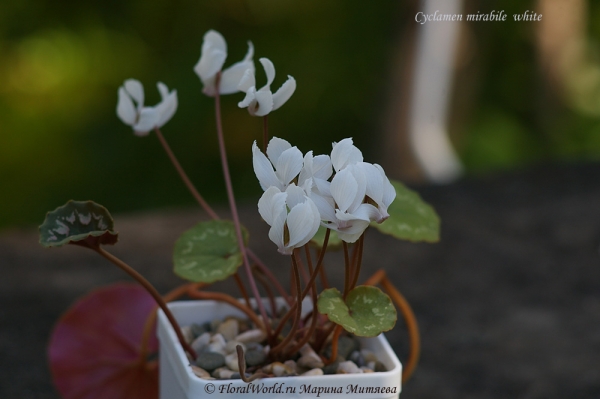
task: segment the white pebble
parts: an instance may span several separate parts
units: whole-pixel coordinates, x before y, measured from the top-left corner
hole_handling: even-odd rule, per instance
[[[312,353],[309,352],[298,359],[297,364],[300,367],[311,369],[324,367],[324,364],[320,357],[313,351]]]
[[[191,365],[192,370],[195,375],[200,378],[205,379],[213,379],[210,374],[205,370],[197,366],[193,365]]]
[[[227,341],[234,339],[239,333],[239,324],[237,320],[233,319],[228,319],[220,324],[217,329],[216,332],[221,334]]]
[[[194,339],[194,335],[190,326],[185,326],[180,328],[183,336],[185,340],[188,344],[191,344]]]
[[[265,340],[266,338],[266,333],[263,331],[259,329],[252,329],[254,330],[249,330],[236,336],[235,339],[236,341],[244,343],[253,342],[261,342]]]
[[[350,361],[343,361],[345,362],[340,362],[337,369],[338,374],[350,374],[363,373],[363,369],[362,371],[354,362]]]
[[[210,341],[211,335],[209,332],[206,332],[196,338],[191,344],[191,346],[196,352],[200,352],[208,345]]]
[[[226,355],[225,360],[227,367],[237,372],[239,371],[239,366],[238,357],[236,353],[232,353],[228,355]]]
[[[314,368],[300,375],[305,376],[317,376],[322,375],[324,374],[322,369],[320,368]]]
[[[225,345],[225,350],[227,354],[233,353],[237,353],[237,348],[236,350],[237,345],[241,345],[245,353],[246,351],[246,347],[243,343],[233,340],[235,341],[231,341],[227,342],[226,347]]]

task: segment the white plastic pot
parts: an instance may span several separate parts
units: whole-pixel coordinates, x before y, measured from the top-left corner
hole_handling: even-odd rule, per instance
[[[263,399],[317,397],[327,399],[353,398],[358,399],[377,399],[400,398],[402,366],[383,334],[375,338],[360,338],[362,348],[372,350],[389,371],[360,374],[343,374],[316,376],[279,377],[259,379],[247,384],[241,380],[205,380],[198,377],[192,372],[189,362],[172,328],[163,312],[159,310],[158,321],[160,392],[160,399],[188,399],[207,398],[224,399],[257,398]],[[168,305],[181,326],[202,323],[231,316],[244,317],[243,313],[227,304],[214,301],[176,301]]]

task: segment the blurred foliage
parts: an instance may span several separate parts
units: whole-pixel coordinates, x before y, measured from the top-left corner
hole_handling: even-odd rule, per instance
[[[600,161],[600,54],[598,45],[600,40],[600,2],[585,1],[587,8],[583,42],[577,44],[584,47],[581,60],[572,62],[566,72],[563,90],[552,90],[540,70],[539,51],[536,47],[536,22],[513,22],[512,15],[535,9],[534,1],[511,0],[469,1],[470,9],[485,12],[493,10],[504,10],[508,15],[506,22],[471,24],[476,66],[472,70],[473,74],[465,77],[475,85],[472,108],[468,110],[469,120],[458,128],[460,132],[455,143],[468,172],[477,173],[524,166],[544,162],[567,161]],[[460,86],[455,94],[461,96]],[[565,1],[564,7],[572,7]]]
[[[332,141],[354,135],[359,143],[367,141],[370,124],[379,117],[385,76],[389,67],[389,54],[404,5],[393,0],[379,1],[375,7],[365,7],[362,1],[223,0],[219,1],[91,1],[8,0],[0,3],[0,125],[2,141],[0,148],[0,226],[42,222],[46,212],[69,199],[100,201],[117,212],[194,203],[153,135],[138,138],[115,117],[117,89],[130,76],[139,79],[145,85],[147,104],[153,104],[160,98],[155,85],[158,80],[178,90],[180,107],[174,118],[162,129],[165,136],[198,188],[209,200],[222,201],[225,195],[216,137],[213,100],[201,94],[202,85],[192,69],[199,57],[203,34],[210,28],[223,33],[229,45],[228,65],[242,58],[251,39],[256,47],[256,58],[268,56],[276,65],[275,89],[290,75],[295,77],[299,86],[292,100],[270,117],[270,133],[287,138],[306,152],[310,147],[319,153],[329,149]],[[250,166],[251,142],[261,137],[263,119],[251,117],[236,105],[244,96],[240,94],[223,97],[224,125],[236,195],[257,197],[260,189]],[[266,80],[260,67],[257,77],[259,86]],[[321,147],[309,146],[309,142],[318,142]]]
[[[382,0],[367,4],[362,0],[293,0],[147,1],[3,0],[0,7],[0,227],[42,222],[46,212],[70,199],[99,201],[115,212],[194,204],[154,136],[138,138],[115,117],[117,89],[126,78],[137,78],[145,85],[147,104],[154,104],[159,97],[155,84],[159,80],[178,90],[180,107],[174,117],[162,131],[198,188],[211,201],[224,201],[225,195],[217,152],[213,100],[201,95],[201,83],[192,70],[200,55],[202,36],[210,28],[223,33],[229,45],[228,65],[244,57],[249,39],[255,44],[256,58],[268,56],[275,64],[277,75],[273,87],[277,89],[289,73],[297,79],[298,89],[290,101],[269,118],[271,134],[287,138],[303,151],[311,149],[320,154],[330,150],[330,142],[351,136],[369,159],[376,159],[377,130],[381,128],[392,63],[399,49],[400,37],[413,28],[417,1]],[[469,172],[482,172],[559,159],[600,159],[600,65],[597,48],[600,33],[600,2],[589,2],[586,62],[574,73],[570,99],[554,104],[546,98],[536,60],[533,23],[498,22],[471,24],[473,72],[468,74],[470,95],[458,84],[455,97],[467,108],[454,141]],[[251,167],[251,142],[260,138],[263,121],[236,107],[242,94],[223,97],[224,125],[236,193],[242,198],[256,199],[260,191]],[[469,8],[483,12],[503,9],[510,15],[535,7],[531,0],[466,1]],[[265,80],[259,67],[258,85]],[[472,100],[462,103],[460,97],[469,95]]]

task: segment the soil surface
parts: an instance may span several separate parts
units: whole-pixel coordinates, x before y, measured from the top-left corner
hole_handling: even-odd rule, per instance
[[[467,179],[451,185],[417,187],[422,197],[436,208],[442,220],[442,241],[437,244],[415,244],[400,242],[376,232],[369,232],[366,238],[362,280],[382,267],[411,304],[419,320],[423,344],[421,360],[414,376],[403,389],[401,398],[438,399],[561,398],[600,398],[600,164],[550,166],[476,179]],[[0,395],[2,399],[48,399],[60,397],[53,387],[46,359],[46,345],[55,322],[76,298],[101,285],[130,280],[120,271],[90,251],[74,246],[46,251],[37,244],[37,230],[33,228],[0,232]],[[200,211],[167,210],[155,213],[115,215],[116,228],[120,233],[120,243],[110,250],[149,278],[163,293],[182,283],[171,271],[171,254],[173,243],[180,233],[204,218]],[[286,279],[289,268],[267,237],[267,226],[259,219],[255,204],[242,208],[242,220],[251,232],[251,246],[269,265],[274,265],[282,279]],[[406,353],[406,336],[402,322],[386,336],[403,360]],[[221,283],[222,288],[234,293],[233,288]]]

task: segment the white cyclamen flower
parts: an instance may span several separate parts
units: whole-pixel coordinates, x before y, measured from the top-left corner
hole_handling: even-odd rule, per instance
[[[279,252],[286,255],[291,255],[294,248],[302,247],[312,239],[318,230],[321,221],[319,211],[313,201],[308,197],[303,189],[292,184],[283,192],[276,187],[269,187],[263,194],[258,203],[259,212],[262,217],[271,227],[269,231],[269,237],[278,247]]]
[[[237,104],[241,108],[248,108],[249,113],[254,116],[264,116],[277,109],[283,105],[292,95],[296,88],[296,82],[294,78],[288,75],[288,79],[284,83],[274,94],[271,91],[270,87],[275,77],[275,69],[273,64],[268,58],[261,58],[260,61],[265,71],[267,78],[267,84],[260,89],[256,89],[255,71],[250,69],[245,72],[243,77],[239,84],[238,89],[246,93],[245,98]]]
[[[396,196],[396,192],[386,175],[381,165],[362,162],[357,164],[360,167],[364,170],[367,182],[366,193],[366,201],[377,206],[378,216],[374,221],[381,223],[389,217],[388,209],[389,205],[393,202]]]
[[[302,169],[303,159],[301,151],[296,146],[292,147],[290,143],[285,140],[276,137],[272,137],[267,147],[267,156],[264,155],[257,145],[255,140],[252,147],[253,157],[253,165],[255,173],[263,190],[267,190],[271,186],[277,187],[280,191],[284,191],[288,186],[292,180],[296,178]]]
[[[216,87],[217,74],[221,72],[221,75],[219,83],[219,94],[230,94],[239,91],[238,86],[244,74],[248,70],[254,72],[254,62],[252,61],[254,50],[252,43],[248,41],[248,50],[246,55],[243,60],[234,64],[223,71],[221,71],[227,57],[227,45],[222,35],[214,30],[209,30],[204,36],[201,52],[201,56],[194,68],[195,73],[199,76],[204,86],[203,93],[209,96],[215,96],[217,92]]]
[[[356,241],[373,220],[379,219],[379,213],[377,208],[371,204],[365,202],[367,187],[367,176],[363,168],[358,165],[349,165],[334,175],[329,187],[332,201],[327,202],[327,206],[323,201],[319,203],[319,208],[325,226],[338,232],[338,236],[344,241],[351,243]],[[335,209],[331,204],[335,204]]]
[[[150,130],[161,127],[170,120],[176,111],[178,104],[177,93],[175,89],[169,92],[167,86],[163,82],[158,82],[157,86],[162,98],[160,103],[153,107],[144,107],[144,90],[142,84],[137,80],[133,79],[129,79],[124,82],[124,85],[119,88],[118,93],[117,115],[124,123],[132,127],[136,135],[143,136],[147,135]]]
[[[339,142],[333,144],[333,148],[331,154],[331,159],[333,167],[336,172],[351,164],[355,164],[363,161],[362,153],[357,147],[353,145],[353,141],[352,138],[346,138]]]

